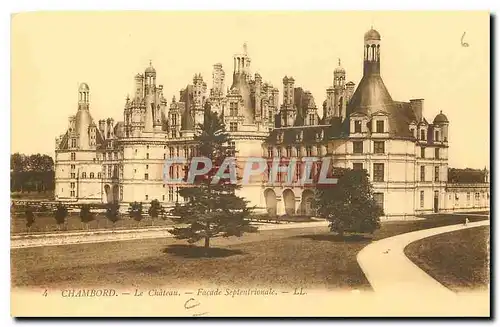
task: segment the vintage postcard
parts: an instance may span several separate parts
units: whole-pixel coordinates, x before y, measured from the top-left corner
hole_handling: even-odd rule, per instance
[[[11,315],[17,317],[418,317],[490,317],[490,14],[486,12],[306,12],[35,12],[12,14],[11,109]]]

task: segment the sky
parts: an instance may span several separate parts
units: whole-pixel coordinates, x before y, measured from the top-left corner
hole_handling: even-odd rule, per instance
[[[143,72],[151,60],[157,72],[157,84],[163,84],[168,106],[174,94],[178,100],[180,89],[191,83],[194,73],[201,73],[210,88],[213,64],[221,62],[226,73],[226,88],[232,84],[233,54],[242,52],[243,43],[247,43],[252,73],[259,72],[263,79],[279,88],[282,97],[282,79],[285,75],[294,77],[296,86],[311,91],[320,110],[339,58],[346,71],[346,79],[358,84],[362,76],[363,54],[363,34],[373,26],[381,35],[381,75],[393,99],[399,101],[424,98],[424,115],[430,123],[441,110],[449,118],[449,166],[459,168],[489,168],[490,152],[490,39],[489,12],[324,12],[39,12],[12,15],[11,90],[11,152],[54,154],[55,138],[67,130],[69,116],[77,113],[78,84],[85,82],[90,86],[91,113],[95,121],[112,116],[117,121],[123,120],[123,110],[127,94],[133,94],[135,73]]]

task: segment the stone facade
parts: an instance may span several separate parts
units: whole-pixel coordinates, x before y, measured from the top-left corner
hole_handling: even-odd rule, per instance
[[[115,122],[111,117],[95,124],[90,113],[90,88],[84,83],[79,87],[78,114],[70,117],[67,132],[56,139],[56,200],[75,203],[94,202],[119,202],[124,209],[133,201],[146,202],[156,199],[166,206],[182,201],[176,193],[181,184],[164,184],[164,159],[175,157],[189,158],[196,155],[196,145],[193,138],[208,109],[221,113],[233,141],[240,174],[248,157],[264,157],[270,162],[278,157],[285,162],[293,158],[300,161],[306,157],[331,158],[333,166],[367,170],[374,185],[376,200],[383,206],[387,217],[403,217],[417,214],[465,209],[484,209],[489,207],[489,183],[472,186],[451,185],[447,183],[448,159],[448,118],[442,113],[438,114],[430,124],[424,116],[423,99],[413,99],[407,102],[393,101],[382,80],[380,63],[381,49],[380,34],[372,28],[364,37],[364,74],[357,87],[353,82],[346,82],[346,73],[339,62],[333,73],[333,85],[327,89],[321,118],[311,92],[295,85],[294,77],[283,77],[283,100],[279,105],[279,90],[263,80],[260,74],[251,75],[246,45],[241,53],[234,55],[232,85],[225,90],[225,73],[221,64],[213,65],[212,86],[209,92],[201,74],[195,74],[192,83],[181,89],[178,100],[174,97],[168,106],[163,94],[163,85],[156,85],[156,72],[151,63],[144,73],[135,75],[134,97],[126,97],[123,121]],[[260,210],[280,214],[310,214],[314,187],[300,185],[301,169],[297,169],[292,184],[286,184],[283,176],[273,183],[269,179],[269,171],[254,177],[242,187],[240,194]],[[167,172],[174,178],[185,176],[186,164],[175,164]],[[313,174],[319,168],[314,163]]]

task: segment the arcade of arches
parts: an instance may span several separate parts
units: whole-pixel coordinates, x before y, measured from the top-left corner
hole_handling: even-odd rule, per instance
[[[274,189],[268,188],[264,192],[267,213],[272,216],[289,215],[304,215],[309,216],[314,215],[313,205],[314,195],[314,191],[309,189],[301,190],[303,189],[293,190],[289,188],[285,189],[277,194]]]
[[[104,203],[117,203],[119,200],[119,187],[118,185],[114,185],[110,186],[111,185],[107,184],[104,187]]]

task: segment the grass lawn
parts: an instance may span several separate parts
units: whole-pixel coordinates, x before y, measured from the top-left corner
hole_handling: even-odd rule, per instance
[[[238,238],[214,239],[211,243],[212,247],[225,249],[214,252],[214,257],[200,258],[186,246],[186,242],[172,239],[150,239],[116,242],[19,249],[11,249],[11,279],[13,287],[41,287],[52,288],[98,286],[152,287],[157,286],[176,287],[193,284],[211,286],[268,286],[293,288],[297,287],[331,289],[372,289],[356,261],[356,254],[373,239],[369,238],[352,238],[340,239],[329,232],[327,227],[310,227],[310,228],[261,231]],[[381,228],[373,236],[374,240],[416,230],[463,222],[463,216],[441,215],[424,220],[383,223]],[[482,220],[487,217],[470,217],[470,221]]]
[[[489,226],[482,226],[448,233],[431,237],[412,243],[405,248],[405,254],[416,264],[430,275],[441,283],[454,291],[477,290],[479,289],[484,290],[488,288],[489,282]]]
[[[138,222],[126,215],[123,215],[120,220],[115,223],[115,229],[121,229],[154,226],[168,226],[174,223],[169,219],[164,220],[159,218],[153,220],[150,218],[143,218],[143,221]],[[36,213],[35,224],[31,228],[31,233],[44,232],[58,231],[58,227],[55,219],[53,215]],[[26,220],[24,215],[11,215],[11,234],[27,233]],[[90,222],[88,225],[89,230],[100,229],[111,229],[113,225],[103,214],[97,214],[94,221]],[[61,230],[83,230],[87,228],[82,224],[78,213],[67,216],[66,224]]]

